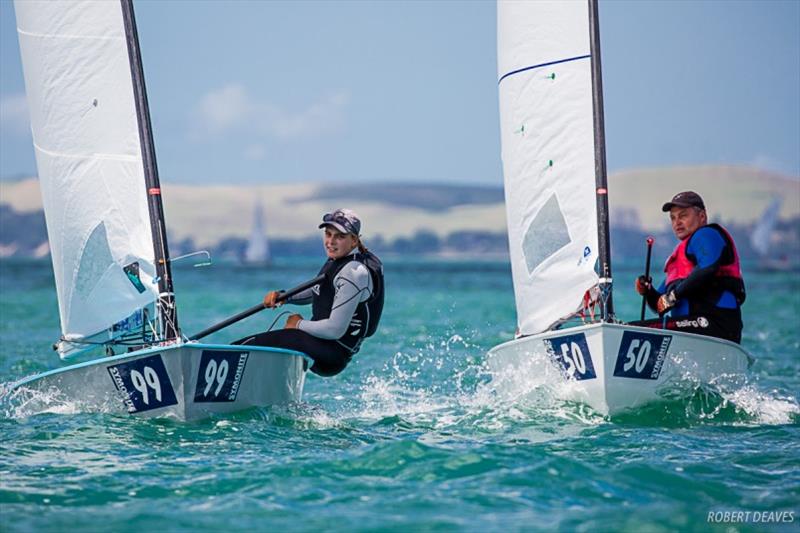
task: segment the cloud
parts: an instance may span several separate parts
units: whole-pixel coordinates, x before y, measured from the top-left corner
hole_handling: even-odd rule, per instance
[[[208,129],[215,133],[221,133],[231,128],[244,123],[252,106],[244,87],[234,84],[230,84],[222,88],[214,90],[206,94],[202,99],[199,106],[199,114]]]
[[[326,97],[320,101],[312,104],[302,111],[291,113],[272,107],[263,109],[268,120],[263,123],[268,132],[277,137],[282,139],[305,138],[324,134],[335,131],[343,126],[343,111],[349,99],[347,94],[341,91]]]
[[[212,90],[202,97],[197,112],[201,127],[192,129],[196,138],[216,138],[224,134],[247,134],[287,141],[320,137],[340,130],[344,125],[344,113],[350,97],[346,91],[333,92],[299,110],[287,110],[267,101],[253,98],[241,84],[229,84],[221,88]],[[258,158],[264,158],[262,153]]]
[[[5,132],[17,134],[30,134],[30,120],[27,99],[24,93],[18,93],[0,96],[0,127]]]

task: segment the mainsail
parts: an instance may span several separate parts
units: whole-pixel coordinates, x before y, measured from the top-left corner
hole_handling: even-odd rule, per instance
[[[498,1],[498,64],[502,150],[511,263],[520,335],[529,335],[544,331],[580,308],[585,294],[600,281],[594,266],[600,256],[598,234],[598,194],[606,194],[596,181],[595,124],[590,9],[588,2],[541,1],[531,2]],[[602,155],[603,179],[605,159]]]
[[[133,11],[125,17],[126,2],[16,1],[15,6],[20,46],[31,117],[31,125],[55,276],[63,337],[58,347],[62,357],[86,348],[89,344],[144,331],[146,319],[142,310],[164,293],[162,269],[167,266],[166,241],[158,243],[163,253],[157,254],[158,220],[151,221],[153,184],[146,181],[141,132],[142,112],[137,113],[137,101],[142,97],[134,91],[135,74],[129,52]]]

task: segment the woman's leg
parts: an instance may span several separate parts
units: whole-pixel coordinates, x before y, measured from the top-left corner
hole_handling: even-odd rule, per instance
[[[348,363],[352,354],[345,348],[334,341],[317,338],[299,329],[282,329],[252,335],[238,340],[232,344],[262,346],[288,349],[298,351],[306,354],[313,359],[314,363],[310,370],[318,375],[327,377],[335,375],[342,371]]]

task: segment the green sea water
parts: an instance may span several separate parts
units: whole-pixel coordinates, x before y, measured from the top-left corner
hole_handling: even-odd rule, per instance
[[[11,381],[60,365],[50,346],[60,333],[50,262],[0,261],[0,530],[5,531],[409,531],[524,531],[535,530],[622,531],[799,531],[800,515],[800,273],[746,272],[748,287],[743,345],[757,358],[750,375],[731,388],[712,394],[699,390],[691,400],[661,404],[608,420],[581,406],[560,402],[516,379],[518,390],[496,390],[484,364],[487,349],[514,336],[515,310],[507,262],[387,261],[387,305],[380,332],[368,341],[345,372],[328,380],[308,375],[303,402],[194,423],[138,419],[122,415],[73,413],[69,405],[54,404],[45,413],[27,413],[6,394]],[[259,302],[265,290],[292,286],[316,274],[317,260],[286,261],[262,270],[221,264],[206,268],[180,267],[175,272],[179,316],[184,332],[190,334]],[[638,269],[615,265],[615,303],[621,319],[636,319],[640,303],[630,288]],[[267,327],[277,314],[268,310],[207,339],[223,343]]]

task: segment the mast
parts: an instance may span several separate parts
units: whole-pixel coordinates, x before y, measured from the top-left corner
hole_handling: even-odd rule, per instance
[[[594,141],[595,159],[596,200],[598,223],[599,284],[603,306],[603,321],[611,321],[614,317],[612,293],[612,281],[610,251],[609,219],[604,121],[599,25],[598,6],[598,0],[589,0],[590,45],[593,93]]]
[[[170,340],[180,337],[172,278],[160,185],[156,161],[154,144],[139,44],[133,8],[132,0],[120,0],[122,9],[136,106],[140,141],[148,199],[148,206],[151,224],[156,272],[159,289],[157,308],[160,324],[161,340]]]

